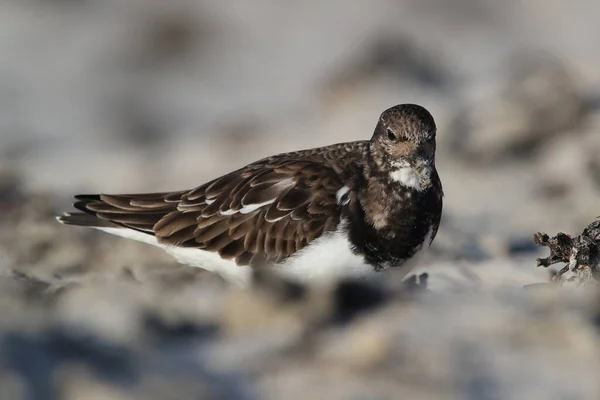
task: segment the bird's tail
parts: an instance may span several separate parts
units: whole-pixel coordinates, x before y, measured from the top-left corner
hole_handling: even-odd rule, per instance
[[[118,225],[110,223],[109,221],[103,220],[99,218],[94,215],[81,212],[75,212],[73,213],[64,213],[60,216],[56,217],[57,221],[65,225],[81,226],[98,228],[99,227],[118,227]]]
[[[153,225],[170,212],[176,210],[177,203],[164,200],[170,193],[154,193],[152,194],[118,195],[95,194],[74,196],[77,201],[72,205],[81,212],[66,213],[56,218],[62,224],[99,228],[127,228],[153,235]]]
[[[100,195],[78,195],[74,197],[78,200],[73,205],[74,207],[83,212],[68,212],[56,217],[57,221],[63,224],[68,225],[90,227],[98,228],[101,227],[117,227],[119,226],[107,220],[99,218],[94,211],[90,210],[87,206],[94,201],[101,201]]]

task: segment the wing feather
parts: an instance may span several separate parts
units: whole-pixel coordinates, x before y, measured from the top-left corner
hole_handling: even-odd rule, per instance
[[[348,178],[344,176],[342,165],[357,154],[363,144],[358,143],[355,147],[344,145],[333,146],[325,153],[320,149],[284,154],[262,160],[230,173],[191,190],[165,193],[106,195],[79,195],[75,207],[107,223],[138,230],[156,236],[159,242],[166,245],[196,248],[216,252],[223,258],[235,260],[236,264],[254,266],[266,261],[277,262],[285,259],[326,232],[335,230],[340,221],[342,210],[349,203],[339,204],[335,196],[342,187],[349,185]],[[356,199],[350,192],[345,198]]]

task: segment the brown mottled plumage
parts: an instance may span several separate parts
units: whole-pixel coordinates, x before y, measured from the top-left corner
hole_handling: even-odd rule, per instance
[[[365,261],[376,269],[399,265],[414,254],[423,243],[429,230],[432,241],[439,225],[442,203],[442,188],[434,166],[435,146],[435,124],[432,117],[424,108],[414,105],[400,105],[386,110],[381,116],[370,141],[359,141],[276,155],[262,159],[191,190],[146,194],[108,195],[78,195],[74,206],[83,213],[66,214],[58,219],[64,224],[131,229],[155,237],[161,245],[196,249],[219,254],[222,259],[235,261],[237,265],[277,264],[285,260],[327,233],[337,231],[343,218],[351,222],[346,231],[354,253],[364,255]]]

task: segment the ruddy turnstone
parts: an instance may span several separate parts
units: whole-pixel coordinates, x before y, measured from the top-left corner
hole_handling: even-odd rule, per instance
[[[442,186],[435,167],[436,129],[434,119],[426,109],[417,105],[405,104],[392,107],[382,113],[370,140],[350,142],[271,156],[250,164],[191,190],[144,194],[107,194],[77,195],[74,207],[82,212],[68,213],[56,218],[63,224],[85,226],[161,247],[182,263],[216,272],[229,281],[243,284],[249,281],[253,268],[270,267],[291,279],[303,282],[330,282],[339,278],[364,276],[394,267],[400,267],[426,245],[430,245],[437,233],[442,211]],[[404,276],[410,268],[398,268]]]

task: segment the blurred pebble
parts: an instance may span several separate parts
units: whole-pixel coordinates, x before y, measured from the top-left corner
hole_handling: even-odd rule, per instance
[[[392,352],[392,338],[389,332],[375,320],[366,319],[358,321],[351,329],[332,330],[324,339],[325,341],[322,345],[325,351],[317,355],[317,360],[326,363],[333,368],[346,368],[361,371],[371,371],[377,368],[383,367],[385,362],[389,360]]]
[[[498,91],[486,98],[464,105],[457,113],[450,127],[448,140],[453,151],[466,162],[485,163],[530,157],[548,140],[557,135],[567,135],[582,125],[588,111],[586,96],[578,86],[576,77],[567,64],[556,57],[526,54],[516,58],[507,66],[508,72]]]

